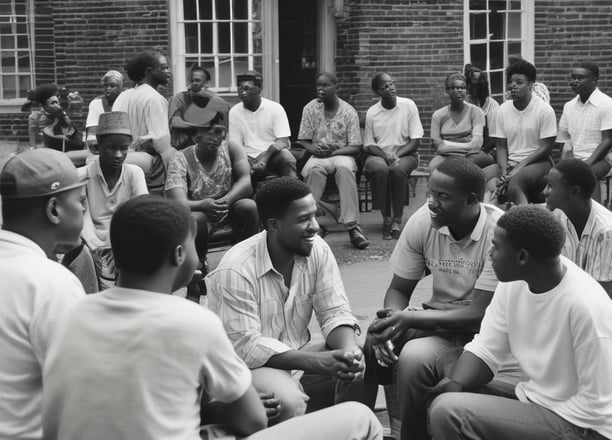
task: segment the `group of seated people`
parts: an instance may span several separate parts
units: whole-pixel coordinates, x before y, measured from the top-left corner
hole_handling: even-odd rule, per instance
[[[210,299],[207,308],[172,294],[189,282],[199,262],[196,240],[197,224],[189,207],[179,201],[154,195],[139,195],[121,204],[111,218],[109,239],[118,273],[114,287],[86,296],[78,278],[48,256],[79,241],[83,226],[86,183],[66,154],[45,148],[26,151],[8,159],[0,174],[3,222],[0,232],[0,352],[0,436],[4,438],[91,439],[124,438],[383,439],[382,426],[372,411],[379,385],[389,384],[399,396],[401,439],[489,439],[612,438],[612,334],[611,267],[612,214],[590,198],[597,181],[591,168],[578,158],[562,161],[548,174],[547,207],[526,204],[504,211],[483,202],[485,173],[467,158],[450,158],[439,165],[429,178],[430,199],[408,219],[390,260],[393,276],[380,309],[369,326],[364,347],[356,341],[361,327],[351,311],[335,257],[318,233],[317,204],[309,185],[288,175],[268,180],[260,187],[255,204],[263,230],[233,246],[206,279]],[[409,302],[415,288],[426,272],[432,275],[431,298],[420,306]],[[312,340],[308,325],[314,313],[324,339]]]
[[[401,226],[407,178],[419,163],[417,151],[423,131],[414,101],[395,96],[395,86],[389,74],[376,74],[371,87],[381,100],[368,110],[363,142],[356,111],[337,96],[335,76],[326,72],[316,77],[318,97],[305,106],[298,138],[306,152],[303,168],[289,151],[289,126],[276,117],[285,111],[278,104],[261,97],[261,76],[253,71],[239,77],[240,103],[228,110],[220,98],[205,89],[206,71],[193,70],[191,90],[169,106],[155,88],[168,82],[167,60],[157,52],[146,52],[128,62],[127,72],[138,85],[117,95],[110,111],[100,112],[95,127],[94,160],[77,170],[68,154],[47,147],[28,150],[8,159],[0,173],[3,223],[0,233],[0,395],[0,438],[227,438],[382,439],[383,430],[373,412],[379,385],[387,385],[400,402],[396,435],[403,439],[536,439],[567,438],[612,439],[612,300],[612,213],[592,198],[599,184],[591,159],[606,152],[606,119],[601,115],[600,143],[588,159],[564,157],[580,151],[579,140],[599,132],[576,124],[567,105],[559,127],[568,134],[563,159],[556,166],[538,167],[550,159],[534,151],[505,175],[508,197],[519,192],[516,177],[543,173],[545,208],[514,198],[517,205],[506,212],[484,201],[491,162],[476,144],[486,144],[484,127],[467,129],[465,118],[494,130],[497,160],[507,165],[515,136],[540,136],[551,147],[555,135],[543,136],[550,123],[547,104],[529,93],[536,71],[527,61],[511,65],[508,76],[513,100],[501,105],[493,125],[479,114],[482,103],[464,103],[465,80],[453,74],[446,83],[451,105],[435,113],[438,154],[429,178],[427,202]],[[318,233],[317,208],[327,176],[334,174],[341,196],[341,215],[354,247],[363,248],[356,195],[357,154],[366,152],[364,173],[372,179],[375,205],[382,213],[384,237],[398,239],[390,263],[393,275],[380,310],[374,312],[363,347],[358,342],[359,322],[352,314],[335,257]],[[236,243],[205,278],[208,308],[172,294],[192,283],[195,270],[205,271],[209,232],[231,223]],[[82,282],[51,257],[83,245],[84,241],[108,276],[104,291],[86,297]],[[598,74],[592,65],[571,70],[578,95],[570,104],[580,112],[608,111],[601,98],[594,104],[580,92],[596,83]],[[415,287],[427,273],[432,277],[431,298],[422,305],[410,303]],[[324,340],[312,340],[308,325],[314,313]],[[521,123],[503,120],[506,113],[517,116]],[[164,188],[165,197],[148,195]]]

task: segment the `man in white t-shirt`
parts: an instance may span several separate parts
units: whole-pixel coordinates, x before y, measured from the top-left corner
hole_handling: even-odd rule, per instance
[[[565,103],[560,121],[557,142],[563,143],[562,160],[574,157],[583,160],[592,167],[597,179],[601,179],[607,175],[611,168],[612,160],[608,155],[612,146],[612,98],[602,92],[597,86],[599,75],[599,68],[596,64],[588,62],[582,62],[577,64],[572,68],[570,85],[576,96],[571,100]],[[601,196],[599,186],[596,186],[593,198],[599,202]]]
[[[260,73],[255,71],[249,71],[237,76],[238,95],[241,101],[229,110],[229,130],[228,139],[244,147],[251,167],[252,178],[256,183],[271,175],[296,177],[296,159],[289,150],[290,144],[289,138],[291,134],[288,119],[284,108],[278,103],[261,97],[263,79]]]
[[[498,281],[492,270],[488,254],[494,227],[502,211],[493,206],[481,203],[484,190],[484,174],[478,166],[463,157],[452,157],[443,162],[432,174],[429,181],[430,200],[410,218],[404,228],[390,260],[393,278],[385,296],[384,309],[377,313],[378,318],[370,326],[364,350],[366,357],[366,370],[362,401],[373,406],[378,384],[391,384],[393,369],[398,373],[402,438],[427,438],[425,394],[442,376],[436,366],[438,359],[450,353],[459,354],[456,349],[471,340],[490,301]],[[433,279],[432,297],[419,309],[409,306],[416,285],[427,271],[431,272]]]
[[[607,292],[612,295],[612,213],[602,205],[591,199],[594,188],[599,184],[592,169],[586,162],[579,159],[567,159],[560,162],[550,171],[547,177],[547,186],[544,192],[547,206],[564,227],[566,234],[566,238],[562,253],[598,281]]]
[[[546,209],[531,205],[513,208],[499,219],[493,238],[492,265],[500,281],[482,322],[480,333],[469,343],[448,376],[439,383],[428,397],[443,393],[431,405],[429,414],[432,437],[438,439],[494,439],[499,440],[520,439],[541,440],[554,438],[603,440],[612,438],[612,382],[609,377],[612,359],[612,303],[600,285],[586,273],[560,254],[565,239],[563,228]],[[493,376],[510,354],[516,359],[529,379],[516,385],[515,398],[476,394]]]
[[[132,132],[132,140],[131,151],[127,158],[127,162],[137,164],[144,169],[149,191],[158,193],[162,191],[165,180],[165,171],[176,150],[171,144],[168,120],[168,104],[166,99],[157,91],[157,87],[167,85],[170,78],[170,73],[167,58],[158,51],[145,50],[128,61],[126,69],[129,77],[136,84],[134,88],[124,91],[118,96],[113,105],[112,110],[128,113]]]
[[[145,195],[129,200],[119,207],[110,224],[111,243],[119,273],[116,287],[86,298],[69,313],[53,341],[44,373],[43,427],[45,439],[76,439],[105,440],[111,438],[148,439],[233,439],[237,436],[255,439],[382,439],[382,427],[367,408],[355,403],[316,413],[265,429],[267,422],[266,414],[273,418],[279,413],[278,402],[272,395],[264,396],[263,403],[251,384],[251,373],[234,351],[218,317],[210,311],[171,293],[187,284],[198,262],[194,241],[196,226],[187,207],[174,200]],[[205,419],[210,404],[217,408],[218,425],[200,427],[200,401],[203,405]]]
[[[84,205],[83,182],[79,181],[77,170],[65,154],[48,148],[25,151],[9,159],[0,173],[0,192],[2,199],[3,223],[0,233],[0,439],[38,439],[42,438],[41,409],[43,385],[42,370],[51,338],[69,309],[86,295],[77,278],[63,266],[48,258],[61,248],[68,249],[77,245],[83,222]]]

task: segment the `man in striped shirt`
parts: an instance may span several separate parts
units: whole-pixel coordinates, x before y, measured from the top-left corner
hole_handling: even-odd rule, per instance
[[[611,297],[612,293],[612,212],[590,198],[598,182],[592,168],[585,162],[579,159],[570,159],[562,161],[550,171],[547,177],[548,182],[545,191],[547,206],[564,226],[566,233],[566,239],[562,253],[598,281]]]
[[[266,182],[259,190],[257,196],[257,210],[265,231],[239,243],[227,252],[215,270],[209,274],[206,280],[209,295],[209,308],[219,315],[236,352],[252,370],[253,384],[260,393],[272,393],[281,403],[281,412],[274,422],[281,421],[340,401],[349,400],[350,385],[362,379],[365,365],[361,351],[356,343],[355,332],[358,328],[357,320],[351,312],[335,258],[328,245],[317,234],[319,227],[315,217],[317,209],[316,202],[308,186],[299,180],[287,176]],[[325,340],[318,343],[311,343],[308,325],[314,312]]]

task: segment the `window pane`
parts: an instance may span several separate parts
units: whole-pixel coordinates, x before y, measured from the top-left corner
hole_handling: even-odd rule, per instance
[[[508,56],[513,55],[520,55],[522,52],[521,43],[519,42],[515,42],[511,43],[508,43],[508,50],[507,52]]]
[[[234,26],[234,53],[248,53],[248,23],[236,23],[232,26]]]
[[[0,56],[1,56],[1,64],[0,71],[3,73],[14,73],[15,71],[15,57],[13,52],[2,52]]]
[[[505,89],[504,90],[503,72],[491,72],[490,75],[490,81],[491,93],[494,94],[503,94]]]
[[[493,9],[489,16],[489,30],[491,34],[491,39],[497,40],[505,38],[505,13],[500,13]],[[490,2],[493,3],[500,3],[498,2]]]
[[[21,34],[27,34],[28,32],[28,28],[27,24],[23,23],[24,24],[17,24],[16,27],[16,33]]]
[[[28,49],[28,51],[30,47],[29,42],[29,37],[26,35],[19,35],[21,36],[17,36],[17,48],[24,49]]]
[[[29,52],[18,52],[18,68],[20,72],[29,72],[30,70],[30,59]]]
[[[0,48],[3,49],[14,49],[15,47],[15,40],[13,35],[4,35],[0,36]]]
[[[200,23],[200,35],[201,53],[213,53],[213,23]]]
[[[234,66],[236,74],[245,72],[249,70],[248,61],[248,57],[234,57]]]
[[[187,53],[199,53],[198,44],[198,25],[194,23],[187,23],[184,25],[185,33],[185,49]]]
[[[521,13],[508,13],[508,38],[514,38],[521,39]]]
[[[470,14],[470,39],[473,40],[478,39],[482,39],[487,37],[487,28],[486,30],[487,22],[486,24],[487,14]]]
[[[470,46],[471,64],[477,67],[482,70],[486,70],[486,44],[479,44]]]
[[[183,0],[183,11],[184,19],[187,20],[194,20],[197,18],[196,11],[196,4],[195,0]]]
[[[9,2],[4,1],[0,2],[0,15],[10,15],[12,14],[11,7],[11,3]]]
[[[9,23],[1,23],[0,26],[0,35],[5,35],[14,33],[13,32],[13,26]],[[1,16],[0,18],[0,22],[2,20]]]
[[[510,9],[515,10],[519,10],[522,8],[521,1],[511,1],[510,4]]]
[[[231,57],[219,57],[219,62],[218,83],[218,87],[223,88],[229,88],[232,82],[236,81],[232,81],[231,62]]]
[[[469,5],[470,10],[486,10],[486,0],[470,0]]]
[[[26,15],[26,0],[19,0],[15,1],[15,11],[17,15]]]
[[[244,20],[248,19],[248,0],[233,0],[233,15],[234,19],[244,19]]]
[[[23,76],[19,76],[19,97],[25,97],[27,94],[27,90],[31,88],[32,87],[31,83],[31,79],[30,76],[25,76],[21,75]]]
[[[15,77],[13,76],[3,76],[2,78],[3,90],[4,91],[3,96],[4,99],[12,99],[17,97],[16,92],[15,81]]]
[[[198,0],[199,6],[199,18],[202,20],[210,20],[213,18],[212,15],[212,1],[214,0]]]
[[[230,0],[215,0],[216,12],[216,19],[220,20],[225,19],[225,20],[230,19]]]
[[[490,69],[500,69],[504,68],[504,42],[492,42],[489,47],[490,55],[489,53],[490,59]]]
[[[217,26],[218,48],[218,53],[231,53],[230,34],[230,23],[218,23]]]

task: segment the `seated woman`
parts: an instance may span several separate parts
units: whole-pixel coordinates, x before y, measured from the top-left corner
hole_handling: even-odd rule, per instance
[[[100,80],[103,87],[103,94],[95,98],[90,102],[86,122],[86,140],[89,145],[96,145],[96,132],[100,115],[103,113],[111,111],[114,101],[123,90],[124,77],[119,71],[113,70],[108,70]]]
[[[531,91],[536,78],[536,68],[529,62],[522,60],[509,66],[506,71],[511,101],[507,101],[500,106],[496,127],[497,145],[497,167],[502,180],[498,183],[496,194],[498,201],[502,203],[525,204],[531,200],[535,201],[545,186],[545,177],[552,165],[550,156],[557,132],[556,116],[551,106],[535,96]]]
[[[436,154],[429,164],[430,173],[434,171],[448,156],[463,156],[482,168],[494,163],[492,158],[481,150],[483,142],[483,131],[485,124],[485,116],[480,108],[472,104],[465,102],[466,90],[466,79],[462,73],[450,73],[445,80],[446,91],[451,103],[433,113],[431,125],[431,136],[433,145],[436,149]]]
[[[179,151],[170,159],[165,187],[166,196],[185,203],[190,209],[197,222],[196,249],[205,275],[207,264],[206,258],[209,234],[215,229],[227,224],[231,226],[233,243],[244,240],[257,232],[258,224],[257,208],[253,199],[249,198],[252,194],[250,167],[245,152],[241,146],[226,139],[226,128],[223,124],[222,108],[213,108],[213,100],[205,107],[201,108],[194,120],[185,120],[194,127],[196,144]]]
[[[467,93],[465,99],[466,102],[478,106],[483,112],[485,116],[485,126],[483,132],[483,143],[482,150],[489,154],[495,147],[495,126],[497,117],[497,113],[499,109],[499,103],[494,99],[490,95],[489,85],[485,74],[478,68],[470,64],[465,64],[464,73],[466,79]]]
[[[371,85],[373,91],[380,97],[380,101],[368,109],[366,116],[363,150],[366,156],[364,174],[372,182],[373,209],[380,209],[383,219],[383,239],[399,238],[404,205],[405,205],[407,183],[411,173],[418,166],[418,155],[417,150],[424,133],[419,116],[418,108],[413,100],[396,96],[396,88],[393,80],[387,73],[378,73],[372,78]]]

